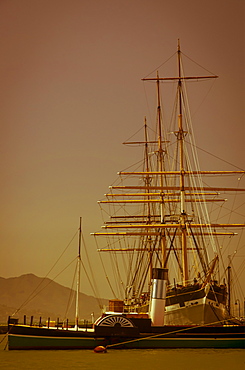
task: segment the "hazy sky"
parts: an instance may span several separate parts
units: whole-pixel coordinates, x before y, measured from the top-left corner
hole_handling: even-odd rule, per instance
[[[61,0],[0,0],[0,86],[1,164],[0,276],[8,278],[31,272],[39,276],[44,276],[76,232],[80,216],[83,216],[83,230],[88,248],[95,251],[94,239],[88,233],[99,230],[101,223],[101,218],[97,200],[101,198],[115,178],[117,171],[127,167],[132,161],[132,152],[120,144],[142,127],[144,118],[148,111],[142,79],[176,52],[178,37],[184,53],[219,77],[213,86],[200,113],[202,120],[196,131],[198,145],[244,169],[244,135],[245,29],[244,0]],[[58,279],[63,285],[70,285],[70,280],[66,277]],[[81,289],[86,293],[90,290],[85,287]]]

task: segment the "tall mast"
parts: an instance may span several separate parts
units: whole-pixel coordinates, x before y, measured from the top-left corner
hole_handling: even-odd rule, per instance
[[[182,110],[182,87],[181,64],[181,57],[180,44],[178,39],[178,50],[177,54],[178,56],[178,96],[179,104],[178,127],[178,131],[177,136],[179,143],[180,165],[180,213],[181,233],[182,255],[183,280],[183,285],[186,285],[188,280],[188,271],[187,248],[186,225],[185,193],[184,172],[185,171],[184,164],[184,151],[183,146],[185,133],[183,129]]]
[[[150,171],[149,161],[148,144],[148,136],[147,125],[146,116],[145,119],[144,125],[145,143],[145,166],[146,172]],[[150,284],[152,277],[152,257],[153,253],[151,247],[151,236],[147,234],[146,245],[148,251],[149,259],[149,284]],[[146,175],[145,180],[147,199],[150,200],[150,194],[149,196],[150,190],[150,185],[151,179],[149,175]],[[150,202],[147,202],[147,223],[150,224],[151,222],[151,206]]]
[[[76,299],[75,318],[75,329],[78,330],[79,312],[79,301],[80,283],[80,277],[81,259],[81,222],[82,218],[80,216],[79,233],[79,242],[78,247],[77,266],[77,276],[76,295]]]
[[[162,112],[161,108],[160,89],[160,81],[158,71],[156,80],[157,86],[157,106],[158,128],[158,169],[161,173],[164,171],[163,164],[163,158],[162,137]],[[164,268],[166,256],[166,243],[165,230],[163,230],[163,232],[161,236],[161,240],[162,260],[162,268]],[[164,223],[165,209],[164,201],[164,197],[165,196],[161,195],[160,207],[161,223]],[[160,177],[160,186],[163,187],[164,185],[163,178],[163,174],[161,174]]]
[[[148,143],[148,139],[147,124],[146,118],[145,116],[144,126],[145,144],[145,165],[146,171],[147,173],[150,171],[149,162]],[[150,176],[147,174],[145,180],[146,192],[149,193],[150,181]],[[147,221],[150,222],[151,212],[150,208],[150,204],[148,202],[147,213]],[[149,200],[149,195],[148,198]]]

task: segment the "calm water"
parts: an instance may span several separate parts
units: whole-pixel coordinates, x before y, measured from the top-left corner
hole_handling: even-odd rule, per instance
[[[0,369],[12,370],[23,369],[40,370],[44,369],[53,370],[65,369],[100,370],[147,370],[151,369],[156,370],[170,370],[174,369],[189,370],[209,370],[230,369],[241,370],[245,369],[245,350],[230,350],[190,349],[183,350],[175,349],[167,350],[163,349],[153,350],[110,350],[105,354],[97,354],[90,350],[60,351],[12,351],[4,350],[6,339],[0,343]],[[0,334],[0,342],[5,337]]]

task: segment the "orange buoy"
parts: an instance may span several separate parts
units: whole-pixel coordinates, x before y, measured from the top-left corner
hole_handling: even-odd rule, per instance
[[[94,348],[94,352],[97,353],[106,353],[107,351],[105,347],[103,346],[98,346]]]

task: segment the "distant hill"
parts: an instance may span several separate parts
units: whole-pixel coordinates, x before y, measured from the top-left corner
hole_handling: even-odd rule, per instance
[[[58,317],[61,322],[67,316],[69,320],[74,321],[75,309],[75,292],[47,278],[42,278],[38,277],[33,274],[27,274],[19,277],[5,279],[5,278],[0,277],[0,323],[6,323],[8,316],[11,316],[17,310],[15,317],[20,319],[21,322],[25,314],[30,321],[30,316],[34,316],[34,321],[38,322],[41,315],[44,323],[49,318],[55,321]],[[96,319],[101,313],[98,301],[95,297],[80,293],[79,299],[80,305],[80,318],[91,321],[91,315],[93,312]],[[104,305],[108,305],[108,300],[103,299],[99,301]]]

